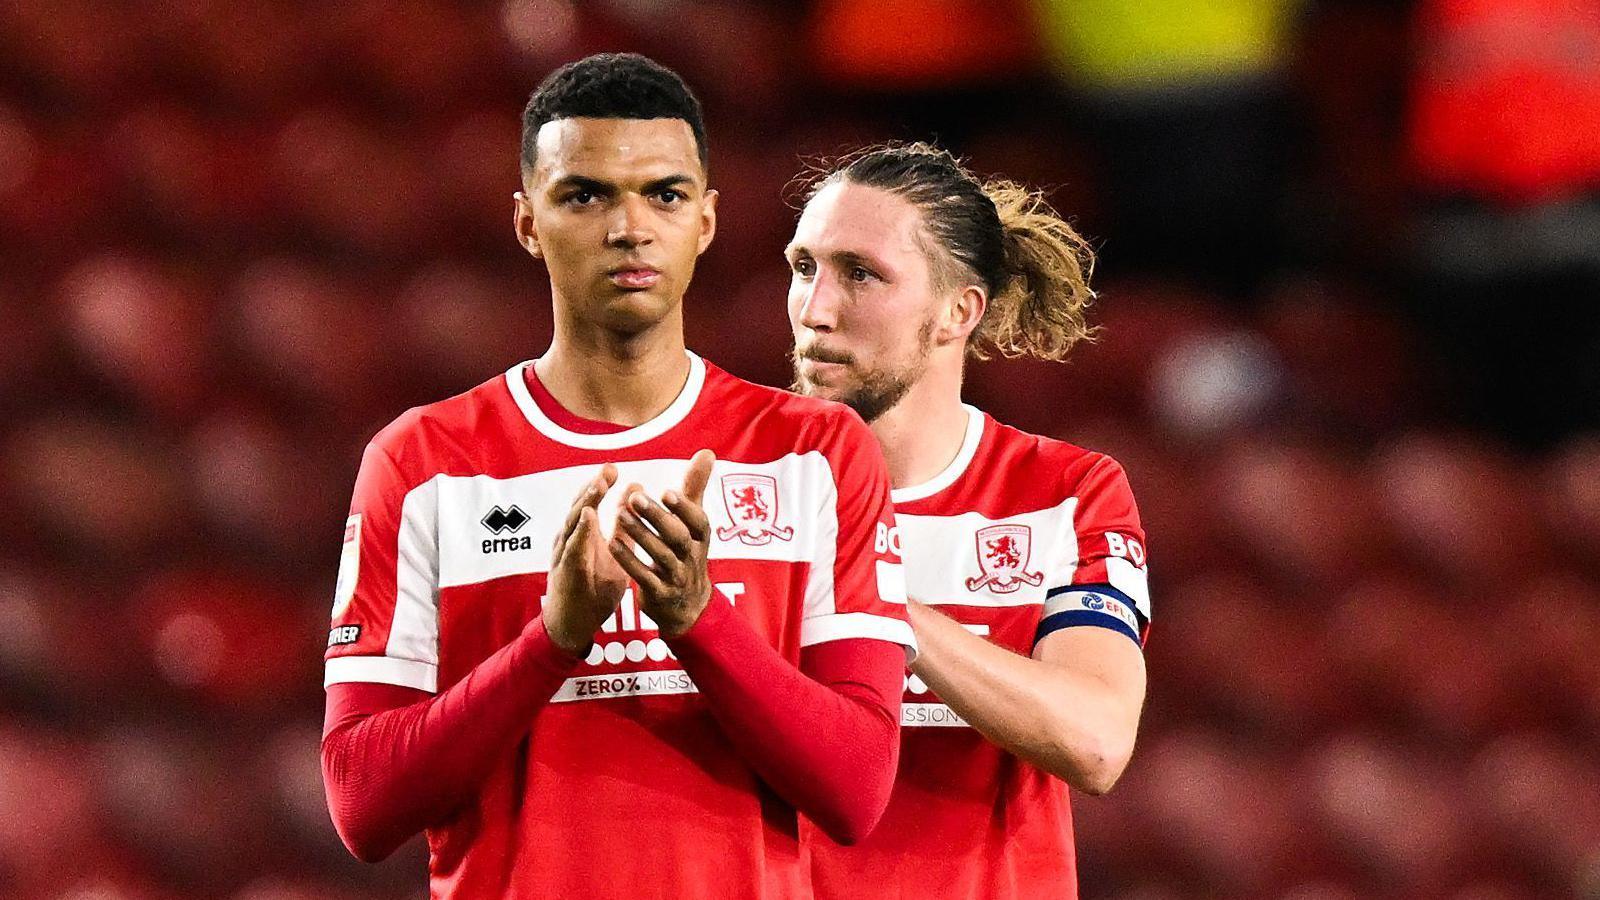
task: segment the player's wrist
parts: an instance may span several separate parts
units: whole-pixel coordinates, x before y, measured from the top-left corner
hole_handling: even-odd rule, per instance
[[[669,622],[658,622],[659,632],[662,638],[666,640],[673,640],[682,636],[694,627],[700,619],[700,612],[678,617]]]
[[[587,654],[589,647],[584,647],[576,650],[562,645],[551,632],[549,625],[542,616],[533,618],[524,628],[522,636],[526,647],[547,665],[563,667],[581,662]]]
[[[551,643],[560,650],[573,656],[581,658],[587,654],[593,643],[593,635],[598,629],[598,625],[583,631],[582,626],[575,626],[558,614],[554,616],[547,613],[543,618],[545,631]]]
[[[656,619],[663,640],[675,638],[692,629],[704,614],[710,599],[709,586],[697,599],[686,599],[680,604],[674,604],[668,609],[662,611],[662,616]]]
[[[701,601],[691,615],[684,616],[680,626],[676,621],[672,626],[662,625],[660,633],[663,639],[669,641],[680,640],[708,629],[714,629],[724,612],[731,610],[731,606],[725,600],[719,601],[708,593],[705,599]]]

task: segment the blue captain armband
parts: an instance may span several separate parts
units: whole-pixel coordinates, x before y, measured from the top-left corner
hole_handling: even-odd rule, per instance
[[[1099,626],[1123,634],[1142,647],[1141,636],[1146,622],[1134,601],[1121,591],[1109,585],[1070,585],[1051,589],[1047,594],[1043,614],[1034,638],[1035,645],[1050,633],[1066,628],[1081,626]]]

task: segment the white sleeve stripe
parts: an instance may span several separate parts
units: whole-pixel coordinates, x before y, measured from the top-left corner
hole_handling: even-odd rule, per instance
[[[414,688],[432,693],[437,691],[437,667],[433,664],[420,661],[381,656],[350,656],[333,658],[326,661],[324,687],[339,683],[372,682]]]
[[[826,478],[819,480],[822,493],[814,522],[814,532],[808,536],[812,542],[802,613],[809,618],[836,614],[835,579],[835,568],[838,558],[839,535],[837,486],[824,461],[823,469],[827,474]]]
[[[393,659],[418,660],[433,665],[437,662],[439,651],[439,619],[438,596],[439,577],[438,514],[440,478],[436,476],[408,493],[404,499],[396,541],[396,592],[394,612],[385,652]]]
[[[1136,566],[1128,560],[1117,557],[1108,557],[1104,559],[1109,584],[1126,594],[1146,619],[1150,618],[1151,613],[1147,571]]]
[[[880,598],[883,602],[903,605],[907,604],[907,592],[903,565],[879,560],[875,564],[877,589]]]
[[[858,638],[879,639],[902,645],[906,650],[908,663],[915,658],[917,648],[915,636],[908,622],[903,620],[869,613],[840,613],[805,619],[801,624],[800,645],[804,647],[837,640]]]

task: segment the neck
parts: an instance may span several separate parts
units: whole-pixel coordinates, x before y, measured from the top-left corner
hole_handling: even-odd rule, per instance
[[[961,368],[958,360],[954,365],[930,365],[924,375],[895,406],[876,419],[870,426],[879,443],[888,467],[892,487],[898,489],[919,485],[938,475],[955,459],[963,442],[969,418],[961,403]]]
[[[688,376],[689,366],[685,348],[680,308],[659,322],[639,332],[619,332],[589,323],[577,323],[557,318],[550,349],[535,362],[535,372],[546,389],[568,412],[583,418],[629,426],[643,424],[661,413],[677,398]]]

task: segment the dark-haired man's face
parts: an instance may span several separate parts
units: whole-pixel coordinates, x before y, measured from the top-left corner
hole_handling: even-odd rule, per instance
[[[544,260],[551,278],[558,317],[574,318],[615,331],[636,333],[678,314],[698,256],[709,246],[715,231],[716,192],[707,189],[695,137],[688,123],[680,119],[566,118],[545,123],[538,132],[536,164],[517,199],[516,225],[520,241],[533,255]]]

